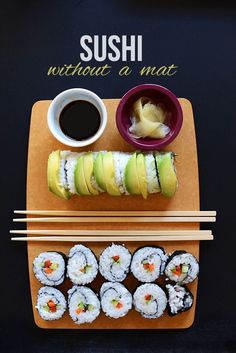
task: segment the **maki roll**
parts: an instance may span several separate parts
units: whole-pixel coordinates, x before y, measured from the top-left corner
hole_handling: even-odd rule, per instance
[[[38,280],[40,282],[44,285],[51,286],[57,286],[61,284],[64,280],[65,274],[65,265],[64,254],[52,251],[51,251],[41,253],[34,259],[33,264],[33,271],[35,276]]]
[[[66,300],[64,296],[58,289],[51,287],[50,287],[44,286],[46,287],[41,287],[38,292],[38,296],[37,300],[36,309],[37,309],[39,314],[43,320],[56,320],[60,319],[63,315],[66,309]]]
[[[84,285],[90,283],[94,280],[97,275],[98,271],[98,264],[95,256],[92,251],[88,248],[84,246],[79,244],[71,248],[68,255],[67,275],[74,284]]]
[[[116,319],[125,316],[132,307],[132,296],[125,286],[120,283],[107,282],[102,285],[102,286],[100,290],[101,304],[102,309],[105,314],[110,317]]]
[[[177,284],[173,285],[169,283],[166,287],[168,294],[168,306],[169,310],[168,311],[169,315],[175,315],[188,310],[192,307],[194,298],[193,297],[192,293],[190,292],[186,286],[181,286]]]
[[[159,247],[142,247],[135,252],[132,259],[131,266],[131,271],[135,277],[141,282],[152,282],[156,280],[161,275],[162,275],[164,270],[167,259],[167,255],[165,253],[163,248]]]
[[[166,295],[162,288],[159,285],[151,283],[147,283],[138,287],[135,292],[133,296],[133,303],[136,311],[140,312],[143,317],[149,319],[153,319],[158,318],[163,315],[165,309],[167,304],[167,300]]]
[[[175,155],[173,152],[169,152],[161,153],[155,152],[155,158],[157,170],[158,179],[160,184],[161,193],[166,197],[172,197],[175,193],[177,189],[178,185],[178,184],[174,162],[174,159]]]
[[[122,282],[126,277],[129,271],[131,260],[131,255],[128,249],[121,245],[112,244],[112,245],[108,247],[104,250],[100,256],[99,263],[99,270],[102,276],[107,280],[113,282]]]
[[[181,251],[175,251],[169,258],[167,262],[165,270],[165,274],[171,281],[182,284],[186,284],[194,281],[198,275],[199,271],[199,265],[197,259],[191,254],[183,250],[179,250]]]
[[[70,199],[71,195],[67,179],[66,166],[66,160],[67,156],[71,153],[68,151],[62,151],[56,150],[58,151],[53,151],[49,156],[48,160],[47,173],[48,188],[51,192],[60,197],[67,200]]]
[[[98,299],[96,294],[89,288],[84,286],[73,286],[68,292],[68,301],[69,313],[72,319],[76,324],[91,323],[97,318],[100,313],[100,303]]]

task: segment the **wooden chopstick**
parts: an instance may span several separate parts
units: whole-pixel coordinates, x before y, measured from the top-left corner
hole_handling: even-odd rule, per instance
[[[176,236],[171,235],[151,236],[151,235],[143,237],[144,236],[118,236],[114,237],[98,236],[49,236],[25,237],[14,237],[10,239],[13,241],[37,241],[68,242],[111,242],[115,241],[122,242],[143,242],[145,239],[145,242],[150,241],[186,241],[209,240],[213,240],[213,234],[199,234],[197,235],[180,235]]]
[[[73,230],[75,229],[69,230],[62,229],[54,230],[49,230],[41,229],[37,230],[33,229],[34,230],[10,230],[10,234],[21,234],[44,235],[53,235],[58,236],[56,235],[71,236],[96,236],[94,237],[103,236],[142,236],[145,242],[147,236],[173,236],[203,236],[212,235],[212,230],[134,230],[113,230],[115,229],[109,230],[86,230],[82,229],[78,230]]]
[[[153,223],[153,222],[157,223],[164,222],[162,223],[177,222],[215,222],[217,218],[213,217],[40,217],[36,218],[17,218],[13,219],[13,222],[21,222],[52,223],[50,222],[57,223],[105,223],[109,222],[114,223],[114,222],[119,223],[133,222]]]
[[[67,216],[90,217],[98,217],[102,216],[109,217],[139,217],[137,216],[146,217],[165,217],[163,216],[174,217],[216,217],[216,211],[191,211],[187,210],[175,211],[79,211],[57,210],[15,210],[14,213],[17,214],[35,215],[48,216]]]

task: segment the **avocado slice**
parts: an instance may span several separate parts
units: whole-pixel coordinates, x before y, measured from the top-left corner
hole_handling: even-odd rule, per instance
[[[138,177],[141,193],[144,199],[146,199],[148,195],[147,184],[146,172],[145,161],[145,156],[141,153],[140,152],[137,156],[137,161],[136,159],[137,167],[137,171]]]
[[[141,190],[140,186],[139,181],[137,170],[137,156],[135,152],[130,158],[128,161],[125,169],[124,178],[125,185],[128,192],[133,195],[139,195],[141,194]]]
[[[61,184],[59,175],[60,171],[60,152],[58,149],[57,151],[53,151],[49,156],[48,162],[47,173],[48,187],[49,191],[62,198],[67,200],[71,198],[71,193]]]
[[[91,194],[87,186],[85,177],[84,172],[84,156],[80,156],[78,159],[77,164],[76,163],[74,174],[76,191],[81,195],[91,195]]]
[[[98,185],[102,190],[107,191],[106,186],[104,173],[103,166],[103,153],[101,152],[99,152],[95,160],[94,165],[94,174],[96,181]]]
[[[83,160],[83,166],[85,179],[89,192],[93,195],[97,195],[99,194],[98,190],[97,190],[92,186],[91,182],[91,178],[93,174],[94,165],[94,161],[92,152],[89,152],[85,154]]]
[[[172,152],[168,152],[166,153],[159,153],[161,154],[156,153],[155,156],[159,180],[162,194],[167,197],[172,197],[175,193],[177,188],[177,184],[178,184],[176,175],[173,162],[173,154]]]
[[[115,166],[113,157],[112,152],[106,152],[102,157],[103,166],[103,170],[105,179],[106,189],[108,193],[109,194],[113,196],[120,196],[121,194],[120,190],[115,181]]]

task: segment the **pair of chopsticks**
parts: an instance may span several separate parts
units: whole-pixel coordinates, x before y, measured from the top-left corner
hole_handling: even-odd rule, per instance
[[[18,214],[41,216],[48,216],[46,217],[39,217],[17,218],[12,221],[17,222],[34,222],[49,223],[53,222],[68,223],[105,223],[109,222],[124,223],[131,222],[153,223],[159,222],[163,223],[168,222],[216,222],[216,211],[66,211],[44,210],[28,210],[22,211],[18,210],[13,213]],[[183,230],[116,230],[111,230],[13,230],[9,232],[13,234],[41,235],[36,237],[23,237],[11,238],[12,240],[23,241],[60,241],[64,242],[69,241],[73,242],[86,241],[150,241],[163,241],[208,240],[213,240],[213,236],[211,230]]]
[[[43,210],[45,211],[14,211],[14,213],[19,214],[43,216],[48,216],[46,217],[13,218],[13,222],[26,222],[47,223],[49,222],[64,223],[125,223],[129,222],[134,223],[154,223],[158,222],[162,223],[177,222],[216,222],[216,211],[49,211]]]

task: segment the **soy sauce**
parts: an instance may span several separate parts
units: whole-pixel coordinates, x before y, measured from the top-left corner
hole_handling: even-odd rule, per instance
[[[95,135],[98,130],[100,126],[101,120],[100,114],[97,108],[91,103],[87,101],[82,100],[78,100],[70,103],[64,107],[60,115],[59,120],[60,127],[64,134],[71,138],[79,141],[87,139]]]

